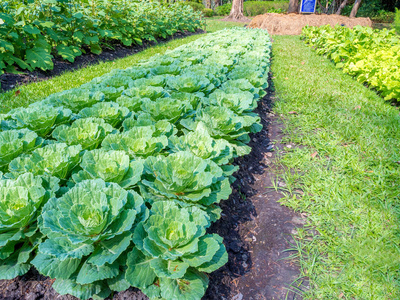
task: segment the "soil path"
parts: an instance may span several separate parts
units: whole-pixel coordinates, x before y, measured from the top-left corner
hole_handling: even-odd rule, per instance
[[[287,259],[292,253],[286,250],[292,247],[293,241],[291,234],[305,223],[305,218],[301,215],[278,203],[283,194],[267,187],[272,187],[272,181],[276,181],[274,160],[278,151],[282,152],[285,145],[280,144],[282,136],[282,127],[277,118],[271,111],[274,99],[274,90],[270,88],[267,95],[260,101],[257,111],[261,118],[264,128],[260,133],[253,135],[251,143],[252,151],[248,156],[239,159],[236,163],[240,165],[240,170],[235,176],[239,179],[233,184],[234,192],[229,199],[221,204],[224,216],[212,226],[211,230],[223,236],[229,255],[229,261],[227,265],[211,275],[209,288],[205,299],[259,300],[284,299],[302,299],[298,292],[304,286],[296,288],[290,285],[298,278],[300,273],[298,265],[291,260]],[[281,187],[285,184],[277,182]]]
[[[229,256],[229,262],[222,268],[210,275],[210,285],[203,300],[265,300],[302,299],[298,293],[292,291],[297,289],[290,285],[300,276],[299,268],[292,260],[284,259],[291,255],[288,250],[293,242],[291,235],[297,227],[301,227],[305,223],[305,219],[285,206],[281,206],[278,202],[282,194],[266,187],[271,187],[275,176],[276,167],[273,163],[277,152],[282,152],[285,146],[280,143],[282,135],[281,126],[276,117],[271,111],[274,98],[273,89],[268,89],[268,94],[260,101],[256,112],[260,115],[264,129],[259,133],[251,136],[251,142],[252,152],[247,156],[239,159],[234,162],[240,166],[240,170],[234,175],[237,179],[233,185],[233,193],[229,199],[221,203],[223,211],[222,218],[210,228],[210,232],[217,233],[223,237]],[[0,299],[11,300],[77,300],[70,295],[59,296],[51,287],[53,280],[41,275],[33,269],[25,275],[12,280],[0,280]],[[114,300],[144,300],[148,298],[136,289],[130,289],[114,295]],[[284,183],[278,183],[282,188]]]

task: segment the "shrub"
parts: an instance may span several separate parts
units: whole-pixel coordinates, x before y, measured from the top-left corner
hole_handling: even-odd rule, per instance
[[[214,11],[211,9],[210,9],[207,8],[203,9],[203,15],[206,17],[212,17],[214,15]]]
[[[216,16],[217,15],[222,16],[229,15],[229,14],[231,10],[232,4],[230,3],[226,3],[226,4],[219,6],[215,9]]]
[[[395,17],[395,13],[393,12],[383,10],[379,10],[376,14],[375,16],[371,16],[371,20],[374,22],[381,23],[391,23],[394,21]]]
[[[267,13],[267,12],[271,12],[268,10],[277,10],[279,9],[285,12],[287,11],[288,7],[288,2],[284,1],[248,1],[244,3],[244,14],[247,16],[254,16]],[[274,12],[276,11],[271,11]]]
[[[248,1],[244,3],[244,14],[247,16],[254,16],[267,13],[267,12],[280,13],[285,13],[288,8],[288,2],[284,1]],[[222,16],[225,15],[229,15],[232,5],[231,3],[227,3],[216,8],[215,13]]]
[[[396,11],[394,20],[393,25],[392,25],[395,30],[396,30],[397,34],[400,34],[400,9],[399,11],[396,7]]]
[[[201,3],[194,2],[190,1],[186,2],[181,3],[184,5],[188,5],[192,7],[194,11],[203,11],[205,8],[205,6]]]

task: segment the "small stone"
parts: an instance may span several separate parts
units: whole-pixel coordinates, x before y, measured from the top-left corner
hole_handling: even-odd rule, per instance
[[[287,186],[286,183],[282,182],[279,182],[278,185],[280,187],[286,187]]]
[[[271,157],[272,157],[273,154],[271,152],[267,152],[266,155],[266,156]]]
[[[233,297],[232,300],[242,300],[243,298],[243,294],[241,293],[239,293]]]
[[[253,138],[253,142],[257,142],[257,139],[255,138]]]

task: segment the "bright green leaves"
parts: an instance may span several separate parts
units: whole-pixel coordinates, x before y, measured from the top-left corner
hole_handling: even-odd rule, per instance
[[[81,145],[69,146],[63,143],[58,143],[56,144],[51,144],[35,150],[29,155],[19,157],[10,162],[9,166],[9,170],[13,176],[27,172],[31,172],[37,175],[47,174],[50,175],[55,176],[61,179],[67,179],[72,170],[80,162],[80,153],[82,149]]]
[[[100,179],[87,180],[77,184],[59,199],[53,198],[44,206],[40,222],[40,230],[49,238],[39,246],[39,253],[32,263],[42,273],[52,277],[68,280],[62,282],[68,285],[70,291],[77,289],[82,293],[82,288],[89,284],[89,290],[104,280],[114,278],[121,274],[119,259],[123,259],[123,253],[130,246],[133,228],[136,220],[144,206],[142,198],[133,191],[128,192],[115,183],[106,183]],[[65,288],[61,285],[56,285],[61,294]]]
[[[123,151],[106,151],[102,149],[96,149],[85,153],[82,158],[81,166],[82,170],[72,176],[73,181],[77,183],[87,179],[91,179],[100,178],[107,182],[112,182],[117,183],[124,188],[130,188],[136,184],[141,178],[143,170],[143,163],[138,161],[132,161],[131,163],[129,156]]]
[[[21,129],[19,130],[12,130],[4,131],[0,132],[0,167],[4,168],[15,158],[19,156],[20,154],[27,153],[33,150],[37,147],[41,145],[42,141],[35,132],[33,132],[27,129]]]
[[[122,121],[129,113],[128,109],[124,107],[120,107],[117,103],[109,102],[100,102],[91,107],[85,108],[77,115],[81,118],[86,118],[90,117],[103,119],[104,121],[114,127],[118,127],[118,126]]]
[[[302,30],[302,38],[315,49],[318,54],[326,55],[333,60],[337,68],[342,68],[344,72],[354,76],[359,82],[364,83],[380,92],[382,96],[386,100],[396,99],[397,101],[400,97],[400,88],[399,81],[400,77],[399,58],[400,43],[397,35],[394,30],[388,31],[372,30],[371,28],[358,26],[351,29],[350,28],[337,26],[333,28],[327,26],[315,27],[307,27]]]
[[[58,127],[53,131],[52,136],[59,142],[65,143],[69,145],[81,145],[83,150],[89,150],[97,148],[101,143],[106,136],[115,129],[109,124],[102,119],[98,118],[86,118],[84,119],[79,119],[73,122],[71,126],[66,125],[62,125]]]
[[[220,185],[225,179],[223,176],[223,170],[211,161],[202,159],[194,155],[190,152],[185,151],[181,151],[165,157],[160,156],[147,158],[144,165],[145,179],[141,182],[149,189],[151,193],[168,198],[177,199],[189,203],[196,203],[208,205],[215,202],[219,202],[222,199],[227,199],[230,193],[229,191],[227,196],[222,190],[214,187]]]
[[[59,187],[57,178],[45,176],[35,176],[31,173],[25,173],[14,180],[10,179],[1,179],[0,184],[0,279],[11,279],[27,272],[30,268],[31,252],[36,249],[42,238],[41,234],[37,232],[37,219],[40,214],[40,210],[44,203],[58,191]]]

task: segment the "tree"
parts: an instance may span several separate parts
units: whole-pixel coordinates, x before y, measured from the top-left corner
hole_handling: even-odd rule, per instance
[[[246,22],[251,21],[243,15],[243,6],[244,0],[233,0],[232,3],[232,8],[230,13],[229,16],[224,19],[226,21],[239,21]]]
[[[357,12],[361,4],[362,0],[355,0],[355,2],[352,9],[350,14],[350,18],[356,17]]]
[[[299,0],[290,0],[289,3],[288,13],[298,13],[299,9]]]
[[[342,10],[347,4],[348,0],[344,0],[340,5],[337,11],[336,10],[336,15],[340,15]]]

